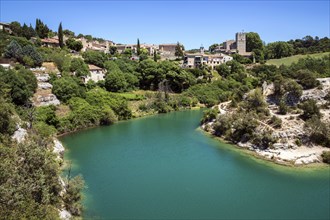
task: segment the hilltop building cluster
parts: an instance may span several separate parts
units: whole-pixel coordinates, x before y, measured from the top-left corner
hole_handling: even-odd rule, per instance
[[[184,58],[183,64],[182,66],[186,68],[197,68],[203,66],[208,66],[212,69],[214,69],[216,65],[217,66],[227,62],[228,61],[233,60],[233,57],[230,56],[222,53],[214,54],[205,54],[204,50],[204,46],[200,48],[200,53],[185,53]]]
[[[235,54],[236,53],[240,55],[248,57],[251,56],[251,52],[247,52],[246,49],[246,33],[244,32],[237,32],[235,36],[235,40],[228,40],[223,42],[221,46],[218,46],[215,50],[216,53]]]
[[[221,46],[216,47],[212,54],[204,50],[203,46],[198,53],[184,53],[182,65],[183,68],[197,68],[203,66],[207,66],[213,69],[217,66],[234,59],[230,55],[235,53],[247,57],[251,56],[251,52],[246,51],[246,32],[237,32],[234,40],[228,40],[222,43]],[[132,54],[131,59],[140,59],[137,55],[138,45],[136,44],[117,44],[109,40],[96,40],[86,39],[84,36],[79,38],[75,38],[76,41],[80,41],[82,45],[81,51],[83,52],[91,50],[106,53],[111,53],[111,49],[120,54],[128,51]],[[173,43],[167,44],[158,44],[160,45],[141,43],[139,49],[143,49],[147,55],[151,56],[155,53],[159,54],[162,60],[163,59],[173,60],[177,58],[176,51],[177,44]],[[42,47],[60,47],[58,35],[48,38],[40,39]],[[91,77],[83,80],[86,81],[90,79],[96,81],[103,80],[104,71],[95,66],[94,67],[90,67]],[[11,33],[10,24],[0,22],[0,30]],[[64,42],[70,38],[64,35],[63,38]],[[37,38],[33,37],[32,36],[31,41],[37,41]]]

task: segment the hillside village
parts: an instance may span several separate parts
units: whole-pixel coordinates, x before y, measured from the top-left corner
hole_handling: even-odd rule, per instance
[[[9,200],[14,197],[15,202],[3,205],[7,219],[30,219],[23,211],[13,213],[9,210],[24,210],[26,205],[30,205],[30,210],[43,210],[35,214],[40,219],[60,214],[62,219],[67,219],[73,216],[80,216],[82,212],[81,191],[84,185],[80,177],[62,178],[59,171],[63,163],[63,154],[64,148],[56,138],[61,135],[96,126],[108,126],[120,121],[142,116],[196,108],[207,108],[201,121],[202,128],[213,135],[237,146],[252,151],[258,156],[276,163],[293,166],[330,163],[330,54],[330,39],[307,36],[301,39],[273,42],[264,44],[257,32],[237,32],[235,39],[213,44],[207,50],[203,46],[193,50],[185,50],[183,43],[164,43],[160,45],[141,43],[139,38],[136,44],[122,44],[89,35],[77,34],[70,30],[63,29],[61,22],[57,31],[50,30],[40,19],[36,19],[36,23],[34,27],[14,21],[10,23],[0,22],[0,147],[5,153],[0,155],[7,172],[4,183],[6,191],[3,197]],[[53,199],[29,198],[20,203],[21,197],[12,195],[12,182],[20,180],[21,176],[25,181],[22,187],[31,194]],[[268,60],[290,57],[298,54],[304,57],[287,65],[268,65]],[[49,187],[42,190],[31,187],[31,183],[38,185],[45,185],[45,178]],[[25,164],[31,165],[32,175],[26,171]],[[22,172],[18,175],[10,175],[18,169]],[[43,158],[36,162],[34,158]],[[314,54],[321,55],[315,59]]]
[[[73,39],[78,42],[81,42],[80,52],[93,51],[101,52],[105,54],[123,54],[127,53],[131,55],[130,60],[139,60],[139,56],[137,54],[138,46],[147,56],[158,56],[162,60],[174,60],[178,58],[178,55],[183,55],[183,60],[181,64],[182,68],[198,68],[202,66],[210,67],[213,71],[215,67],[232,60],[234,58],[228,55],[237,53],[240,55],[247,57],[251,56],[251,52],[246,52],[246,33],[242,32],[240,33],[236,33],[236,39],[223,42],[224,46],[216,48],[215,53],[206,53],[204,47],[201,47],[199,53],[188,53],[184,52],[184,46],[178,43],[176,44],[161,44],[157,45],[153,44],[117,44],[110,40],[100,39],[96,40],[89,38],[88,39],[83,36],[79,37],[74,37],[64,34],[63,39],[65,43],[69,39]],[[33,99],[34,106],[60,105],[60,102],[55,95],[51,92],[52,86],[49,82],[50,77],[49,74],[54,73],[60,78],[61,74],[54,63],[44,62],[41,67],[31,68],[30,69],[36,76],[38,83],[38,88]],[[106,69],[100,67],[95,65],[88,64],[89,76],[81,76],[81,80],[86,84],[90,80],[96,83],[105,79]],[[60,45],[58,36],[54,36],[52,37],[40,39],[40,43],[42,47],[53,48],[60,48]],[[0,30],[11,34],[10,24],[6,23],[0,22]],[[4,60],[0,62],[3,67],[8,68],[13,64]],[[72,56],[75,57],[83,58],[77,51],[71,50]],[[31,37],[30,42],[37,43],[38,39],[35,37]]]

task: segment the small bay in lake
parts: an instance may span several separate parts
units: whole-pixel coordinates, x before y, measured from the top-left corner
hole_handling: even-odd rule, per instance
[[[234,147],[211,138],[198,129],[200,119],[202,115],[202,110],[195,110],[169,113],[121,122],[108,127],[99,127],[64,136],[60,138],[66,148],[65,159],[72,161],[72,174],[83,174],[87,187],[84,192],[85,196],[84,203],[85,209],[83,217],[88,218],[115,219],[267,219],[330,219],[330,168],[314,169],[288,168],[251,158],[251,156],[237,150],[232,150]]]

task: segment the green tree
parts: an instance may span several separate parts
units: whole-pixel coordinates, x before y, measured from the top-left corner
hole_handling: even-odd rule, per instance
[[[19,22],[15,21],[13,23],[12,21],[9,25],[9,26],[13,33],[13,35],[17,36],[21,36],[22,32],[21,28],[21,24]]]
[[[283,42],[279,41],[277,42],[269,43],[266,47],[266,55],[267,59],[278,59],[283,57],[287,57],[293,55],[293,49],[292,45],[286,42]]]
[[[303,112],[301,116],[304,120],[307,120],[313,117],[320,118],[321,116],[320,110],[316,103],[316,101],[311,99],[309,99],[305,101],[298,107],[300,108],[304,111]]]
[[[58,30],[58,37],[59,41],[59,45],[62,49],[64,47],[63,32],[62,26],[62,22],[60,22]]]
[[[314,115],[309,119],[307,120],[304,126],[304,129],[306,133],[309,137],[312,142],[322,145],[326,147],[330,147],[330,125],[321,121],[318,115]]]
[[[139,56],[141,53],[140,42],[138,37],[137,42],[137,55]]]
[[[14,111],[14,109],[13,105],[7,102],[1,97],[0,100],[0,133],[12,135],[15,130],[16,125],[15,121],[12,116]]]
[[[284,85],[284,89],[286,93],[285,95],[286,103],[290,105],[296,105],[299,101],[302,94],[302,86],[298,84],[295,80],[290,79],[286,81]]]
[[[226,64],[222,64],[220,65],[215,67],[216,71],[220,74],[219,75],[226,78],[227,77],[230,75],[231,71],[230,67]]]
[[[86,76],[90,74],[88,67],[88,65],[80,58],[73,58],[71,62],[70,69],[71,72],[74,72],[77,77],[84,76]]]
[[[105,88],[109,91],[113,92],[124,91],[126,90],[128,85],[125,78],[123,74],[120,70],[114,70],[107,74],[106,78],[105,79]]]
[[[107,106],[102,109],[102,115],[100,120],[100,124],[103,125],[109,125],[115,123],[118,119],[118,118],[114,112],[110,107]]]
[[[42,57],[33,46],[29,45],[27,45],[22,48],[22,53],[23,57],[26,56],[30,57],[33,61],[33,65],[31,66],[41,66],[43,61]]]
[[[156,49],[153,54],[153,59],[156,63],[157,61],[157,54]]]
[[[254,50],[263,50],[263,44],[261,39],[258,33],[252,32],[248,32],[246,35],[246,51],[248,52],[252,52]]]
[[[66,209],[74,215],[78,216],[81,215],[82,207],[81,201],[82,199],[82,191],[84,187],[84,181],[82,177],[83,176],[77,176],[73,178],[70,177],[67,182],[66,187],[66,194],[65,194],[63,199],[65,203]]]
[[[40,19],[36,19],[36,23],[35,28],[36,34],[41,38],[47,38],[50,31],[51,31],[48,27],[48,26],[43,23]]]
[[[53,82],[53,86],[52,91],[57,97],[59,99],[63,102],[67,102],[70,98],[75,97],[83,97],[84,95],[84,91],[73,78],[69,77],[63,77],[59,79],[58,79]]]
[[[91,64],[93,64],[99,67],[104,68],[104,64],[107,59],[107,55],[102,52],[89,50],[83,53],[83,57],[86,63]]]
[[[177,43],[177,44],[175,48],[175,56],[179,57],[183,57],[184,54],[183,53],[184,48],[183,45],[178,42]]]
[[[83,45],[81,41],[77,41],[73,38],[69,38],[66,40],[66,44],[69,49],[74,50],[78,52],[83,48]]]
[[[7,90],[9,96],[13,103],[17,105],[23,105],[29,102],[29,98],[33,95],[33,90],[34,86],[29,84],[28,83],[25,79],[24,73],[19,71],[13,70],[5,70],[0,68],[0,81],[4,84],[0,84],[0,85],[6,87],[4,88],[0,88],[0,92],[2,90]],[[36,81],[34,74],[33,76]]]
[[[13,58],[20,59],[22,58],[22,49],[21,45],[18,44],[16,40],[12,40],[8,45],[5,50],[5,54],[4,52],[5,57],[9,58]]]
[[[75,37],[75,33],[74,32],[67,29],[65,29],[64,31],[63,29],[63,34],[66,36],[73,38]]]
[[[216,43],[214,45],[213,43],[210,47],[209,45],[209,51],[210,53],[214,53],[215,49],[220,45]]]
[[[31,27],[31,23],[29,27],[24,23],[21,29],[21,35],[29,40],[32,37],[36,36],[36,34],[32,26]]]
[[[58,69],[61,73],[68,73],[70,70],[70,66],[71,60],[70,56],[69,56],[63,51],[62,51],[58,53],[54,53],[51,55],[51,59],[55,64]]]
[[[255,90],[249,93],[247,99],[246,99],[244,107],[246,107],[248,111],[255,111],[258,113],[263,113],[267,114],[268,109],[267,108],[267,104],[265,101],[264,97],[260,88],[256,88]]]
[[[132,50],[130,48],[126,48],[122,53],[124,55],[128,56],[128,57],[132,56]]]
[[[297,77],[299,81],[297,82],[302,85],[304,89],[311,89],[316,87],[321,84],[320,83],[316,78],[316,74],[311,71],[307,69],[302,69],[297,72]]]
[[[288,110],[288,106],[287,106],[285,101],[282,99],[281,99],[279,103],[279,108],[278,113],[282,115],[285,115],[286,114]]]
[[[117,50],[117,47],[113,46],[110,46],[109,51],[110,54],[112,55],[116,54]]]

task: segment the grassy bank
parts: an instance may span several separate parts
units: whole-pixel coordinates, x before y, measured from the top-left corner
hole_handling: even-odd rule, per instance
[[[282,65],[288,66],[302,58],[312,57],[313,58],[320,58],[322,57],[330,54],[330,52],[325,52],[323,53],[310,54],[302,55],[297,55],[283,58],[279,59],[272,59],[268,60],[266,64],[279,66]]]

